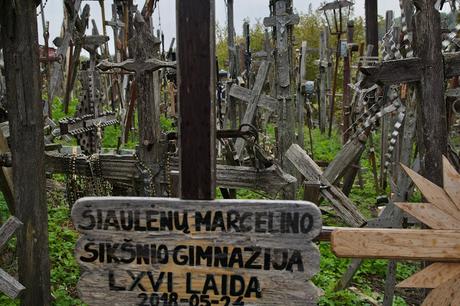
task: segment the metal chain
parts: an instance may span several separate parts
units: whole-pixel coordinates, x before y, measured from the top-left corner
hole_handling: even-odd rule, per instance
[[[171,157],[172,153],[168,152],[164,154],[166,155],[166,161],[164,167],[164,172],[165,180],[167,184],[167,192],[169,197],[173,196],[172,195],[172,188],[171,169]]]
[[[154,175],[152,171],[139,157],[138,152],[134,153],[134,157],[136,158],[138,166],[139,169],[140,167],[140,171],[145,170],[143,171],[147,172],[150,178],[149,183],[149,196],[153,197],[156,193],[154,178]]]

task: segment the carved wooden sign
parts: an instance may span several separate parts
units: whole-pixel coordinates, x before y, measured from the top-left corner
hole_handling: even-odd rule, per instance
[[[312,241],[321,231],[322,223],[319,209],[311,203],[296,201],[248,201],[232,200],[196,201],[156,198],[109,198],[85,198],[77,201],[72,210],[72,219],[76,228],[82,235],[77,243],[75,252],[77,260],[83,271],[78,287],[81,298],[90,305],[300,305],[316,305],[319,290],[308,280],[319,271],[320,252]]]

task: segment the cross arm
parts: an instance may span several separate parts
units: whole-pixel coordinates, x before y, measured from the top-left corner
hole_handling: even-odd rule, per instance
[[[249,103],[250,103],[252,96],[251,98],[252,90],[237,85],[233,85],[230,90],[229,95],[232,97],[244,102]],[[272,112],[276,109],[278,101],[274,98],[266,95],[261,95],[261,96],[258,102],[258,106]]]
[[[127,71],[138,73],[146,72],[148,71],[152,72],[158,70],[162,68],[171,68],[176,69],[176,62],[171,62],[163,61],[156,59],[149,59],[143,62],[132,60],[134,59],[129,59],[119,63],[114,63],[104,60],[96,67],[103,71],[107,71],[112,69],[117,68]]]
[[[361,86],[368,87],[374,84],[387,85],[419,81],[421,77],[422,67],[422,60],[419,58],[409,58],[407,59],[386,61],[376,66],[368,67],[363,67],[360,69],[364,76]]]
[[[273,16],[264,18],[264,26],[269,27],[273,27],[277,25],[277,23],[279,23],[284,26],[291,25],[295,25],[299,23],[300,19],[299,15],[295,14],[290,15],[278,16]]]
[[[100,35],[90,35],[92,36],[87,36],[83,37],[83,44],[85,47],[88,46],[94,46],[98,47],[98,46],[102,45],[108,41],[109,41],[109,37],[108,36]]]

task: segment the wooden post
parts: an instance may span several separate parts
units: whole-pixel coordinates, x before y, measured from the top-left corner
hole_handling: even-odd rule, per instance
[[[319,123],[321,134],[325,133],[327,124],[327,94],[329,90],[330,78],[330,60],[328,47],[329,33],[328,29],[324,28],[321,32],[320,37],[320,58],[319,65],[320,75],[319,104],[319,113],[320,111],[319,119]]]
[[[1,39],[3,43],[8,107],[11,137],[11,150],[12,154],[14,193],[16,208],[16,217],[25,225],[18,231],[17,240],[18,268],[19,280],[26,288],[22,297],[21,305],[51,305],[50,284],[50,267],[48,247],[48,221],[46,199],[44,158],[43,107],[41,99],[37,25],[36,18],[36,1],[22,0],[16,0],[13,7],[12,2],[3,1],[0,5]]]
[[[415,2],[418,9],[414,17],[416,32],[414,54],[422,60],[422,69],[421,80],[417,85],[418,98],[420,110],[420,116],[418,116],[418,125],[422,130],[422,138],[419,142],[424,152],[421,165],[424,176],[429,180],[442,187],[443,180],[442,171],[442,155],[447,155],[447,150],[448,146],[447,121],[446,107],[444,97],[444,74],[443,59],[441,49],[441,30],[440,13],[434,6],[436,1],[432,0],[419,0]]]
[[[235,47],[235,41],[234,18],[234,5],[233,7],[234,0],[227,0],[227,18],[228,42],[228,50],[229,70],[231,81],[227,85],[227,92],[229,91],[231,86],[236,80],[239,72],[237,68],[239,60],[237,51]],[[227,106],[228,118],[230,122],[230,129],[237,129],[236,116],[237,116],[236,109],[236,102],[232,97],[227,97]]]
[[[350,49],[346,54],[344,58],[344,64],[343,87],[343,121],[342,132],[343,130],[342,141],[344,145],[349,139],[351,131],[349,131],[350,126],[351,122],[351,110],[350,106],[351,102],[350,89],[349,85],[351,82],[351,72],[350,65],[352,53]],[[347,43],[349,44],[353,43],[354,25],[354,21],[349,21],[347,28]]]
[[[214,200],[215,190],[215,118],[214,114],[215,100],[215,68],[214,32],[215,22],[215,7],[214,0],[190,0],[186,1],[176,0],[177,17],[178,57],[178,94],[180,114],[179,118],[180,156],[180,177],[181,199]]]
[[[375,46],[373,50],[372,56],[378,56],[378,9],[377,0],[365,0],[365,9],[366,31],[366,45],[371,45]]]
[[[288,168],[292,168],[289,163],[285,160],[285,153],[295,141],[295,101],[293,101],[291,91],[292,82],[291,78],[292,74],[291,72],[292,50],[289,46],[290,40],[290,35],[292,32],[292,26],[299,23],[299,16],[292,13],[288,1],[284,0],[279,0],[275,2],[275,8],[274,15],[264,19],[264,25],[276,28],[276,50],[275,54],[277,87],[277,97],[279,105],[278,110],[278,131],[277,140],[278,148],[277,157],[283,168],[289,172]]]

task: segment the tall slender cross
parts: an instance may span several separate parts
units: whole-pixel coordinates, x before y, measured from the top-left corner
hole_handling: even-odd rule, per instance
[[[415,23],[415,34],[414,58],[387,61],[376,67],[362,67],[362,72],[366,75],[362,84],[366,86],[370,84],[377,83],[384,85],[398,84],[408,82],[416,82],[418,99],[421,104],[420,108],[419,125],[422,131],[419,141],[422,151],[422,171],[428,179],[441,186],[443,181],[442,172],[442,154],[447,155],[448,146],[447,121],[446,107],[444,97],[444,78],[450,78],[460,75],[460,52],[442,54],[440,12],[434,7],[436,0],[418,0],[413,2],[417,10],[414,17]]]
[[[139,156],[142,162],[152,169],[159,161],[161,157],[159,148],[160,144],[160,111],[159,106],[154,103],[154,88],[152,72],[156,71],[162,68],[175,68],[175,63],[162,61],[154,58],[149,58],[149,55],[154,54],[155,48],[158,48],[159,43],[150,32],[148,24],[146,24],[141,14],[137,11],[134,22],[136,33],[130,42],[133,46],[134,52],[134,59],[130,59],[119,63],[111,63],[107,61],[102,61],[97,67],[104,71],[116,68],[135,73],[135,79],[138,91],[138,107],[139,129]]]
[[[277,0],[275,3],[274,15],[263,20],[266,27],[272,27],[276,28],[276,40],[275,63],[276,68],[277,98],[279,102],[278,111],[278,131],[277,140],[278,148],[277,156],[283,168],[286,169],[291,165],[285,161],[284,154],[295,140],[295,101],[293,101],[291,93],[291,79],[292,73],[291,68],[292,50],[289,42],[292,31],[292,26],[299,23],[299,15],[288,13],[288,5],[292,2],[285,0]]]
[[[234,84],[231,88],[229,95],[232,98],[236,98],[244,102],[247,102],[247,108],[243,118],[241,121],[241,125],[252,124],[258,107],[263,107],[268,109],[273,112],[276,108],[277,100],[269,96],[262,95],[262,91],[269,72],[270,62],[263,61],[260,67],[252,90]],[[242,160],[242,153],[244,148],[245,140],[242,138],[238,138],[235,143],[236,159]],[[242,127],[242,131],[247,131],[248,127]]]

